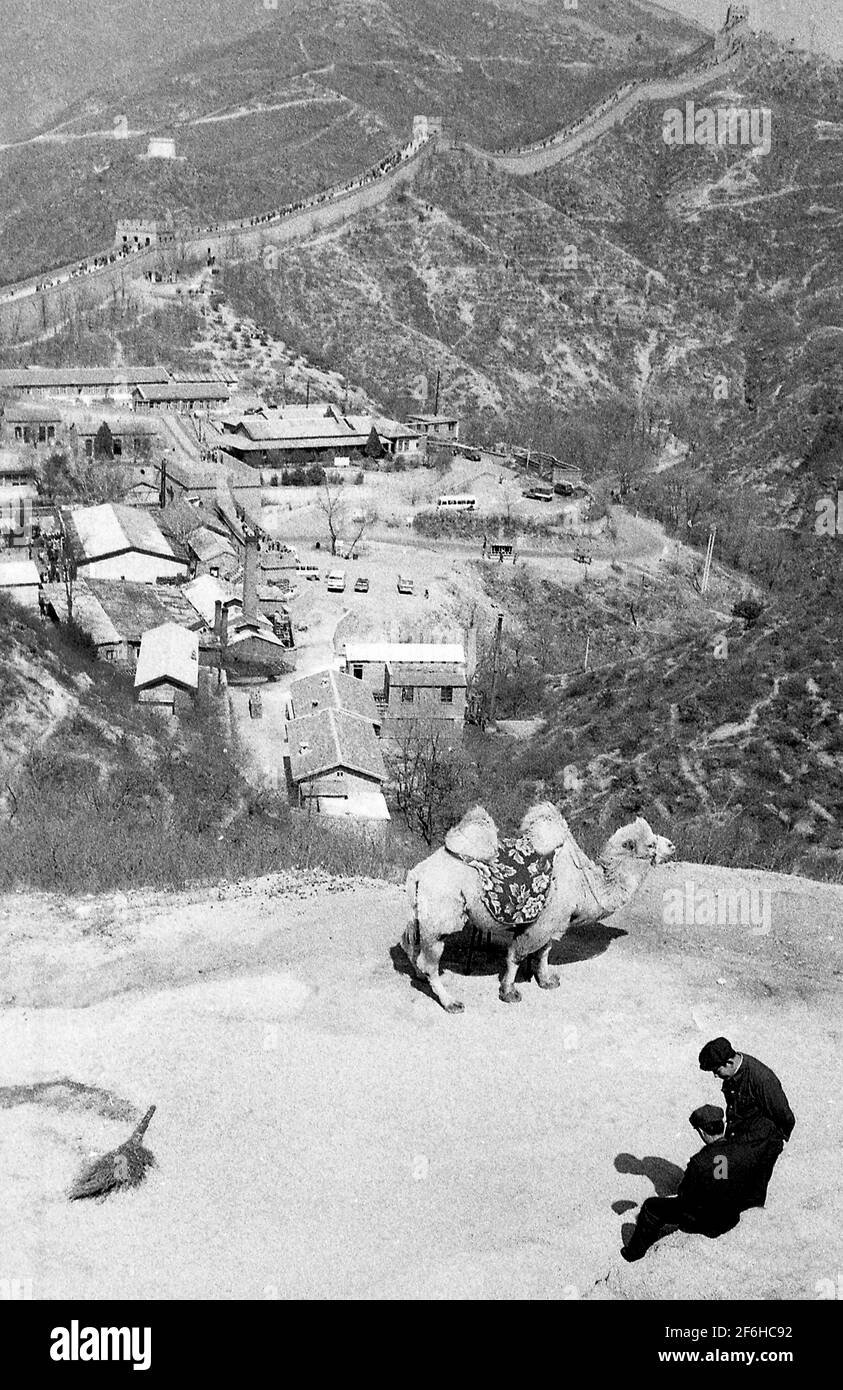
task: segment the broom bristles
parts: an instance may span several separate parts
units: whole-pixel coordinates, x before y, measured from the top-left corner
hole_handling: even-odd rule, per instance
[[[105,1197],[112,1191],[139,1185],[143,1180],[147,1169],[155,1164],[154,1156],[140,1141],[148,1126],[156,1107],[152,1105],[140,1122],[129,1139],[117,1148],[97,1159],[83,1170],[67,1194],[70,1200],[91,1197]]]

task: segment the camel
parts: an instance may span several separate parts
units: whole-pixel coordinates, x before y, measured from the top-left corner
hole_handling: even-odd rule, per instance
[[[560,978],[547,967],[552,942],[571,927],[600,922],[631,900],[654,865],[670,860],[676,850],[671,841],[655,833],[641,816],[616,831],[607,841],[595,865],[578,846],[558,808],[548,801],[533,806],[525,815],[519,831],[519,843],[526,841],[537,854],[552,855],[549,891],[534,921],[511,927],[493,917],[485,906],[481,873],[484,865],[496,860],[499,842],[495,823],[482,806],[474,807],[446,836],[444,845],[411,869],[405,881],[413,916],[401,940],[402,948],[439,1003],[450,1013],[462,1012],[464,1005],[450,995],[440,976],[439,967],[446,937],[462,930],[466,922],[483,931],[511,936],[498,996],[505,1003],[520,1002],[521,995],[514,985],[519,963],[531,957],[536,983],[545,990],[559,987]]]

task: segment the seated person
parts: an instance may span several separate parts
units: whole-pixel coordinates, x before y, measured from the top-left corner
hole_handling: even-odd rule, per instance
[[[669,1230],[677,1229],[714,1238],[737,1226],[741,1212],[759,1204],[759,1173],[764,1173],[769,1160],[768,1150],[779,1141],[771,1123],[768,1133],[758,1132],[751,1142],[725,1139],[725,1114],[721,1107],[703,1105],[690,1114],[690,1122],[703,1142],[703,1148],[690,1159],[675,1197],[650,1197],[642,1204],[635,1230],[621,1254],[629,1262],[641,1259],[651,1245]]]

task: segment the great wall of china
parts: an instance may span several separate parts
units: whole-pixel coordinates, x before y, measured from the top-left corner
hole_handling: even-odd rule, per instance
[[[541,142],[512,150],[488,151],[448,138],[439,122],[416,117],[412,143],[384,159],[377,168],[340,187],[334,187],[290,208],[219,224],[173,228],[169,236],[135,249],[129,257],[91,268],[79,279],[79,263],[70,264],[0,290],[0,345],[20,344],[48,334],[77,314],[129,294],[132,281],[151,269],[167,269],[180,259],[213,256],[219,261],[238,258],[309,237],[320,230],[337,226],[386,201],[398,187],[413,180],[429,157],[441,151],[458,150],[514,176],[526,177],[566,159],[625,120],[634,108],[645,102],[674,99],[730,72],[739,55],[734,52],[713,56],[674,78],[646,80],[620,88],[573,124]],[[115,252],[114,245],[95,259],[104,260]],[[94,256],[82,265],[91,266]],[[144,227],[142,223],[120,225]]]

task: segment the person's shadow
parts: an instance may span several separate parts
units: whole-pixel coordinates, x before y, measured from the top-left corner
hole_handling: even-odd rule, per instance
[[[614,1161],[614,1167],[619,1173],[647,1177],[652,1182],[656,1196],[675,1196],[683,1175],[683,1168],[659,1156],[645,1156],[640,1159],[631,1154],[623,1152],[617,1155]],[[638,1203],[625,1199],[620,1199],[611,1204],[613,1212],[621,1216],[636,1207]],[[634,1229],[634,1223],[628,1222],[622,1226],[622,1242],[626,1244]]]

